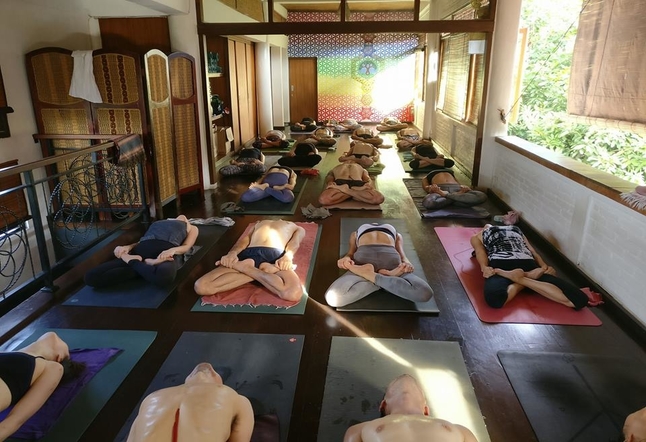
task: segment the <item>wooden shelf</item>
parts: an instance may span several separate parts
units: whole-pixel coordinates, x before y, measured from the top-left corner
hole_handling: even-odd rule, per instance
[[[208,77],[211,78],[223,77],[225,75],[222,73],[208,73]]]

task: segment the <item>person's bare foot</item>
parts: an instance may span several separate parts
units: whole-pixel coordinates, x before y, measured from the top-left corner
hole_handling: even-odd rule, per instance
[[[380,274],[387,276],[394,276],[398,277],[403,275],[407,272],[404,271],[404,264],[402,263],[395,268],[391,270],[381,269],[377,272]]]
[[[525,276],[531,279],[535,280],[541,277],[545,272],[546,271],[542,268],[540,267],[527,272],[525,272]]]
[[[128,253],[123,253],[120,258],[122,260],[126,263],[127,263],[132,260],[143,261],[143,259],[141,256],[137,255],[131,255]]]
[[[143,261],[148,265],[157,265],[163,263],[163,262],[172,261],[174,260],[174,256],[169,256],[169,257],[165,259],[155,258],[148,258]]]
[[[371,264],[358,265],[354,264],[347,267],[349,271],[370,281],[374,282],[375,271],[374,270],[374,266]]]
[[[429,189],[429,193],[435,193],[441,196],[445,196],[445,192],[443,192],[437,184],[432,184]]]
[[[498,275],[499,275],[516,283],[520,283],[520,282],[525,275],[525,272],[521,269],[515,269],[508,271],[507,271],[500,269],[494,269],[494,272]]]
[[[253,259],[249,258],[244,260],[235,262],[231,267],[231,268],[245,274],[245,270],[247,270],[255,267],[255,262]]]
[[[263,263],[259,265],[258,269],[266,273],[270,274],[274,274],[280,271],[280,269],[274,264],[267,263]]]

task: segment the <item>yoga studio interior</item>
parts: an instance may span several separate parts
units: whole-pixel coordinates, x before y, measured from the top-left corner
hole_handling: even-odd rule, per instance
[[[179,406],[172,410],[171,429],[151,440],[136,436],[132,423],[156,413],[144,399],[153,392],[182,385],[197,364],[208,362],[231,390],[248,399],[254,415],[253,442],[341,442],[351,426],[379,419],[386,386],[403,373],[416,378],[431,416],[466,428],[480,442],[601,442],[620,440],[627,415],[646,407],[645,196],[635,184],[508,133],[508,123],[519,96],[520,0],[4,0],[0,1],[0,352],[36,355],[33,379],[23,394],[36,397],[41,364],[58,364],[60,358],[32,351],[46,332],[55,332],[69,347],[71,359],[85,362],[80,376],[56,384],[9,440],[76,441],[170,441],[183,427]],[[625,2],[592,1],[578,20],[578,37],[598,40],[622,26],[613,20],[631,15]],[[16,396],[11,372],[29,375],[0,358],[0,406],[17,405],[0,413],[0,431],[26,402]],[[624,73],[622,62],[595,72],[574,60],[571,75],[593,76]],[[534,268],[493,268],[493,258],[508,266],[526,251]],[[619,119],[604,107],[627,108],[604,97],[597,106],[604,119]],[[644,82],[628,74],[637,95],[644,97]],[[116,273],[96,274],[111,262]],[[603,51],[590,43],[590,60]],[[168,244],[154,253],[142,246]],[[491,296],[494,279],[503,289]],[[200,425],[219,420],[203,416]]]

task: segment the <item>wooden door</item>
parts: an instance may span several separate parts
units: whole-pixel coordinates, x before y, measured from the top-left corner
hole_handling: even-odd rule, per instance
[[[308,117],[318,120],[318,98],[317,75],[317,58],[289,58],[290,105],[290,123],[300,122],[303,118]]]

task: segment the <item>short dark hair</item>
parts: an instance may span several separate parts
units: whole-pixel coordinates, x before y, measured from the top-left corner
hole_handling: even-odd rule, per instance
[[[83,372],[86,368],[86,363],[74,361],[70,359],[66,359],[61,362],[61,364],[63,367],[63,375],[61,379],[61,383],[65,383],[69,382],[74,379],[78,378]]]

